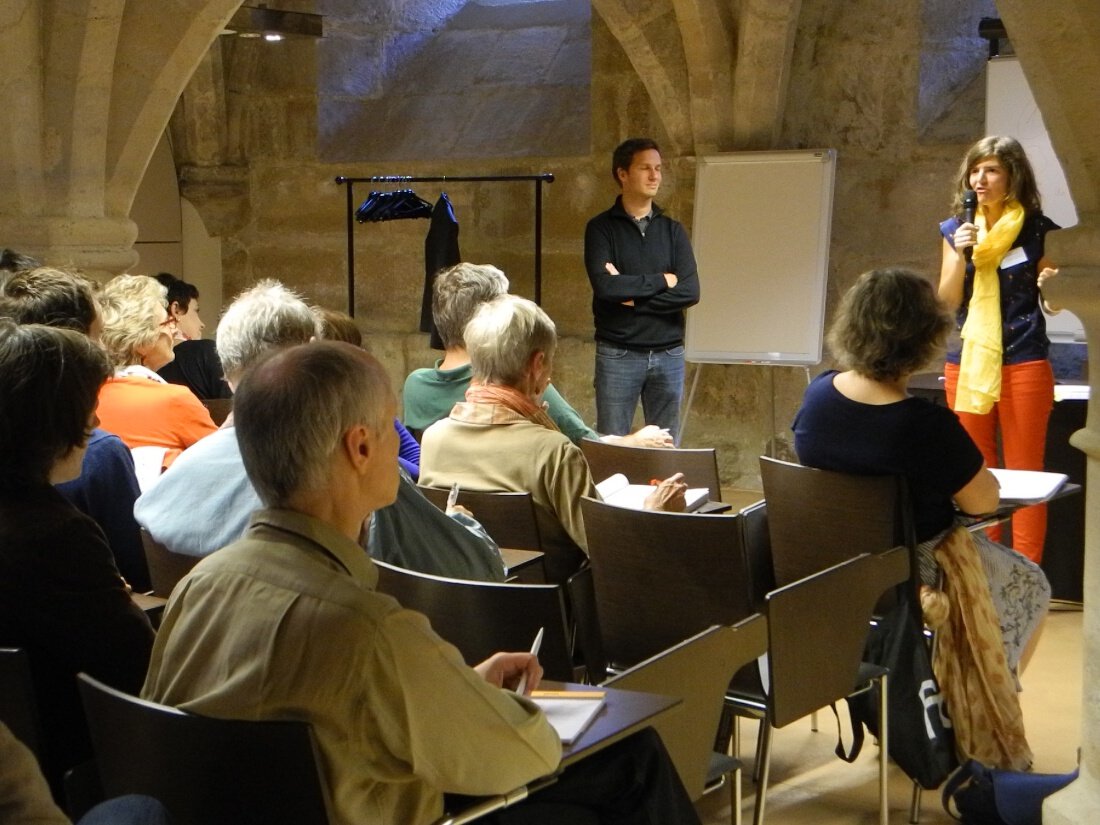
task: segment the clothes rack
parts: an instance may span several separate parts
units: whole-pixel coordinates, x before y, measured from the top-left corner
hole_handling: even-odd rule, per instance
[[[471,182],[506,182],[533,181],[534,189],[535,229],[534,234],[534,302],[541,305],[542,183],[553,183],[554,174],[546,172],[532,175],[452,176],[420,176],[386,175],[363,177],[336,176],[335,183],[346,186],[347,277],[348,314],[354,317],[355,270],[354,247],[354,218],[356,207],[353,191],[355,183]]]

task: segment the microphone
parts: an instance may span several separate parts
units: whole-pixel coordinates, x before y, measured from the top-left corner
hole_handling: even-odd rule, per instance
[[[976,192],[970,188],[964,191],[962,198],[962,213],[961,218],[964,223],[974,223],[978,204]],[[964,249],[964,258],[967,263],[971,262],[973,254],[973,245]]]

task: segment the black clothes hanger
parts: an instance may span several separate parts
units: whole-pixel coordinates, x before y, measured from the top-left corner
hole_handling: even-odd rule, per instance
[[[373,190],[356,211],[355,217],[358,222],[373,222],[431,217],[432,205],[418,196],[410,189],[383,192]]]

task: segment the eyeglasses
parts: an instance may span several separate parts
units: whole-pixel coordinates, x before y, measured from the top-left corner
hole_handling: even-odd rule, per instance
[[[177,323],[177,319],[173,316],[169,314],[164,321],[160,322],[158,326],[165,327],[175,327]]]

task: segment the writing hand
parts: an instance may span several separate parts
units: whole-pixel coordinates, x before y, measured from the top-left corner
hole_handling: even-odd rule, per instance
[[[632,446],[649,447],[674,447],[672,436],[666,428],[660,428],[655,425],[646,425],[633,434],[621,437],[620,443]]]
[[[543,669],[536,656],[528,652],[498,652],[473,668],[488,682],[498,687],[513,689],[519,684],[521,678],[526,674],[525,696],[537,688],[543,675]]]
[[[687,485],[683,480],[683,473],[678,473],[660,482],[654,491],[647,496],[642,507],[648,510],[660,510],[670,512],[683,512],[686,508],[686,496]]]

